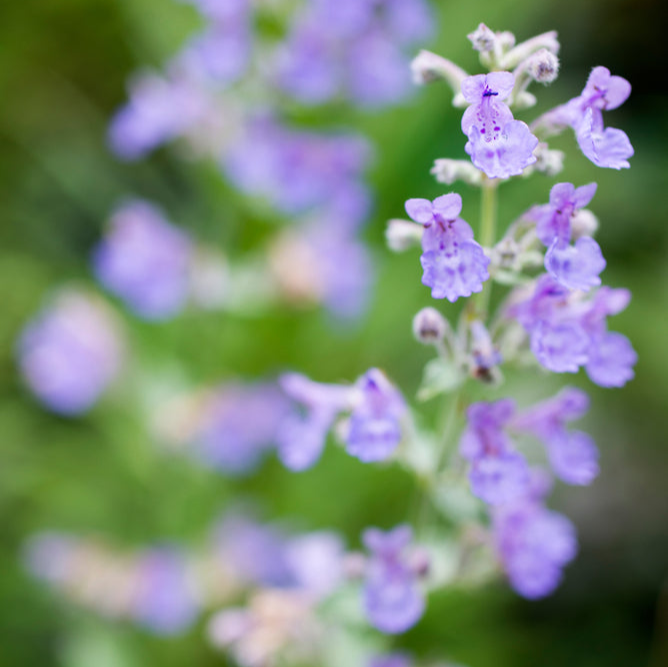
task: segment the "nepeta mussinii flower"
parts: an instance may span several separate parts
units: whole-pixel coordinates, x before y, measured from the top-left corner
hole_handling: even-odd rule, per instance
[[[135,596],[130,614],[139,623],[159,634],[171,635],[182,631],[191,625],[199,611],[197,601],[188,577],[187,562],[183,554],[174,548],[163,547],[148,550],[140,555],[137,567]]]
[[[370,623],[380,631],[390,634],[396,634],[404,632],[414,625],[423,615],[425,604],[424,597],[419,588],[417,575],[409,565],[407,551],[412,539],[412,529],[406,525],[400,525],[387,533],[372,527],[363,533],[363,541],[370,554],[367,569],[364,590],[364,608]]]
[[[580,236],[572,247],[570,243],[573,233],[571,220],[590,202],[596,191],[597,186],[594,182],[576,189],[571,183],[558,183],[550,190],[550,204],[533,207],[528,214],[528,218],[536,222],[536,232],[539,238],[548,248],[545,258],[545,268],[559,283],[571,289],[587,290],[602,283],[599,276],[606,264],[599,246],[593,239],[587,236]]]
[[[553,372],[575,372],[584,365],[591,380],[603,387],[620,387],[633,377],[633,366],[638,358],[626,336],[607,331],[606,318],[625,309],[630,299],[630,294],[627,290],[601,287],[587,301],[583,292],[570,290],[557,282],[550,275],[543,275],[536,282],[532,292],[517,300],[508,310],[509,315],[516,318],[529,334],[531,349],[539,362]]]
[[[116,113],[109,127],[108,134],[111,150],[119,157],[126,160],[137,160],[161,145],[181,136],[205,117],[209,106],[201,91],[185,78],[177,74],[164,77],[154,74],[144,74],[135,78],[130,85],[130,98],[127,104]]]
[[[186,233],[168,222],[159,208],[139,199],[122,204],[112,215],[107,233],[94,252],[93,263],[96,276],[105,287],[123,299],[133,311],[145,319],[154,320],[166,319],[176,314],[183,306],[188,294],[190,264],[192,249],[191,243]]]
[[[389,654],[374,656],[368,664],[368,667],[412,667],[413,662],[409,656],[403,653],[393,653]]]
[[[600,66],[593,69],[581,94],[577,97],[545,114],[536,122],[555,132],[569,125],[575,132],[578,143],[585,156],[598,166],[616,169],[629,168],[628,160],[635,152],[625,132],[615,128],[604,128],[603,111],[612,110],[622,105],[630,95],[631,87],[628,81],[621,77],[612,75],[607,68]]]
[[[407,60],[401,48],[426,38],[432,29],[431,13],[427,4],[422,0],[319,0],[310,5],[305,12],[299,14],[279,55],[278,84],[286,92],[302,103],[319,105],[341,94],[362,107],[373,108],[395,103],[410,93],[410,79]]]
[[[350,418],[346,440],[348,453],[364,462],[373,462],[387,459],[395,450],[402,437],[400,421],[406,411],[406,406],[400,393],[379,369],[371,369],[357,381],[355,386],[357,397]]]
[[[432,298],[447,298],[452,303],[462,296],[467,297],[482,290],[483,282],[489,278],[488,267],[490,260],[485,254],[481,246],[475,241],[472,229],[464,220],[458,217],[462,207],[461,197],[454,192],[437,198],[433,202],[423,199],[411,199],[406,202],[406,211],[411,219],[424,226],[425,230],[422,238],[423,253],[420,260],[424,271],[422,283],[432,289]]]
[[[564,516],[543,507],[541,494],[528,489],[526,496],[510,504],[494,508],[492,519],[492,527],[495,549],[513,588],[522,596],[529,599],[541,598],[553,592],[560,582],[563,567],[574,558],[577,551],[577,542],[574,525]]]
[[[103,303],[95,298],[74,290],[68,290],[60,293],[24,330],[18,342],[18,361],[23,376],[33,394],[50,410],[66,415],[78,415],[89,409],[118,375],[123,361],[123,346],[119,328],[111,313]]]
[[[512,442],[504,430],[514,416],[515,404],[511,399],[503,399],[492,403],[479,402],[471,405],[467,412],[468,423],[460,442],[460,454],[472,464],[469,475],[472,492],[487,503],[494,505],[510,502],[526,493],[529,480],[529,469],[523,456],[515,451]]]
[[[464,150],[471,156],[473,164],[490,178],[505,178],[521,174],[523,169],[537,161],[533,153],[538,144],[538,139],[533,135],[525,123],[515,120],[508,106],[503,102],[512,92],[514,84],[514,75],[509,72],[493,72],[486,75],[477,75],[465,78],[462,84],[462,94],[470,105],[463,114],[461,125],[463,133],[469,138]]]
[[[288,412],[289,402],[277,386],[268,383],[255,386],[235,384],[222,385],[210,396],[198,421],[198,426],[194,436],[195,454],[205,464],[231,475],[247,475],[255,469],[264,455],[274,446],[274,438],[276,430]]]
[[[317,383],[302,375],[295,373],[290,373],[280,377],[280,384],[287,395],[302,406],[302,412],[296,410],[283,421],[277,433],[278,454],[285,466],[294,471],[302,471],[314,465],[321,455],[325,445],[327,435],[339,413],[351,406],[351,387],[329,384]]]
[[[597,476],[599,470],[598,461],[598,451],[594,442],[590,436],[580,431],[569,432],[566,428],[567,422],[578,419],[588,410],[589,398],[582,390],[566,387],[552,398],[534,405],[516,415],[512,422],[512,429],[529,432],[544,443],[552,469],[559,478],[570,484],[587,485]]]

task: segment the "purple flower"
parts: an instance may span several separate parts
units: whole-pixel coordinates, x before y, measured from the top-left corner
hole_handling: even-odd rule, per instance
[[[288,215],[306,212],[313,208],[340,205],[360,196],[359,180],[370,159],[370,148],[367,142],[359,136],[348,134],[320,134],[293,130],[279,123],[269,116],[253,118],[247,125],[239,141],[231,147],[226,156],[223,165],[228,178],[246,194],[265,197],[271,205]],[[366,214],[365,207],[359,207]]]
[[[367,667],[412,667],[413,662],[409,656],[403,653],[390,653],[392,654],[379,655],[372,658]]]
[[[543,442],[546,448],[552,469],[559,478],[570,484],[587,485],[597,476],[599,470],[598,461],[598,451],[593,441],[587,434],[580,432],[567,432],[566,423],[579,418],[588,410],[589,399],[583,391],[567,387],[554,397],[533,406],[522,412],[513,419],[512,426],[516,430],[529,432]]]
[[[66,291],[59,294],[24,330],[18,342],[18,361],[22,374],[30,389],[41,402],[52,411],[66,415],[78,415],[89,409],[98,399],[119,373],[123,357],[123,346],[116,322],[103,304],[95,299],[77,291]]]
[[[287,400],[277,387],[269,384],[254,386],[232,385],[221,386],[211,398],[202,415],[195,441],[197,454],[206,464],[232,475],[244,475],[254,471],[264,454],[273,447],[276,430],[287,413],[289,405]]]
[[[340,537],[336,533],[323,531],[301,535],[290,540],[285,547],[285,558],[294,582],[293,586],[319,598],[327,596],[335,590],[343,580],[344,546]]]
[[[479,244],[475,242],[472,229],[464,220],[458,217],[462,207],[461,197],[456,192],[436,198],[433,202],[423,199],[411,199],[406,202],[406,210],[410,218],[425,227],[422,243],[423,253],[421,257],[421,263],[424,270],[422,284],[432,288],[432,298],[446,298],[453,303],[461,296],[469,297],[473,292],[481,292],[483,282],[490,278],[487,269],[490,261]]]
[[[473,164],[490,178],[505,178],[521,174],[524,168],[536,162],[536,157],[532,154],[538,143],[538,139],[532,135],[527,124],[514,119],[508,106],[501,101],[511,94],[514,84],[514,76],[509,72],[493,72],[486,75],[479,75],[468,77],[462,82],[462,94],[470,105],[463,114],[461,126],[464,134],[469,138],[464,150],[471,156]]]
[[[493,533],[496,552],[503,565],[513,588],[522,596],[531,599],[541,598],[553,592],[561,580],[561,572],[564,566],[573,559],[577,551],[577,541],[573,525],[566,517],[546,509],[538,500],[527,497],[516,503],[509,506],[495,508],[493,515]]]
[[[579,145],[585,156],[598,166],[616,169],[629,168],[628,159],[635,153],[627,136],[622,130],[604,127],[602,111],[618,108],[630,95],[631,87],[628,81],[618,76],[612,76],[607,68],[599,66],[593,69],[581,94],[567,103],[545,114],[538,122],[544,124],[550,129],[559,130],[566,126],[573,127]]]
[[[293,373],[284,375],[280,379],[280,383],[285,393],[303,407],[303,412],[295,411],[285,419],[278,429],[277,438],[279,457],[287,468],[294,471],[302,471],[314,465],[320,457],[324,448],[327,434],[340,412],[350,407],[352,395],[350,387],[316,383],[302,375]]]
[[[245,584],[273,587],[286,587],[294,580],[286,557],[287,537],[281,529],[275,526],[262,524],[246,513],[238,511],[230,513],[219,522],[214,533],[215,548],[219,558],[233,572],[235,580]]]
[[[135,200],[124,204],[114,212],[106,236],[94,251],[93,262],[96,276],[105,287],[120,297],[139,315],[147,319],[155,320],[166,319],[174,315],[182,308],[187,296],[191,253],[192,249],[188,235],[168,222],[158,208],[145,201]]]
[[[412,531],[408,525],[401,525],[386,533],[374,528],[367,529],[363,535],[364,544],[370,552],[364,589],[364,607],[369,622],[380,631],[389,634],[396,634],[404,632],[414,625],[423,615],[425,604],[424,597],[419,588],[416,574],[409,565],[406,552],[412,539]]]
[[[407,409],[400,393],[378,369],[372,368],[360,378],[355,385],[358,395],[357,402],[351,414],[349,428],[346,440],[348,453],[364,462],[372,462],[387,459],[395,450],[402,438],[400,421]]]
[[[514,402],[509,399],[503,399],[492,403],[479,402],[471,405],[467,410],[468,424],[460,442],[460,454],[472,464],[469,476],[473,493],[487,503],[496,505],[509,502],[525,494],[529,483],[529,471],[525,459],[514,450],[511,440],[503,430],[511,420],[515,412]]]
[[[528,214],[528,218],[536,221],[536,231],[539,238],[548,248],[545,258],[545,269],[559,282],[568,288],[586,290],[601,283],[599,275],[606,265],[598,245],[592,238],[586,236],[578,239],[574,246],[569,245],[573,234],[572,220],[579,210],[588,204],[595,194],[597,186],[594,182],[576,189],[571,183],[558,183],[550,190],[550,204],[533,207]]]
[[[181,77],[165,78],[152,74],[144,74],[130,84],[130,99],[126,106],[119,110],[114,117],[109,128],[109,140],[112,151],[122,159],[137,160],[164,143],[169,142],[185,133],[205,116],[208,106],[206,99],[192,83]]]
[[[543,275],[536,282],[533,293],[517,300],[509,309],[508,314],[517,319],[530,335],[531,348],[540,363],[553,372],[575,372],[584,365],[591,379],[602,386],[611,387],[623,386],[633,375],[632,368],[638,358],[625,336],[607,331],[606,318],[623,310],[631,297],[627,290],[601,287],[587,301],[583,292],[573,292],[557,282],[550,275]]]
[[[203,15],[211,20],[223,23],[237,21],[246,17],[249,13],[251,8],[249,0],[178,0],[184,3],[194,5]]]
[[[169,635],[181,632],[188,628],[194,621],[198,611],[198,605],[190,584],[185,560],[182,554],[172,548],[160,548],[147,551],[141,556],[138,566],[136,589],[131,614],[136,621],[159,634]]]
[[[350,99],[361,107],[374,108],[398,102],[411,92],[408,61],[402,49],[426,38],[432,31],[432,20],[428,5],[422,0],[317,0],[299,17],[289,33],[278,60],[278,84],[284,91],[304,104],[321,104],[341,95]]]

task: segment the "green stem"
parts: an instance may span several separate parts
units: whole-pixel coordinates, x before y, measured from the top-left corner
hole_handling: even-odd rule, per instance
[[[479,242],[485,248],[491,248],[494,244],[496,240],[497,212],[497,182],[488,178],[484,175],[481,190],[481,221]],[[481,292],[475,295],[474,300],[478,317],[482,320],[486,320],[490,297],[492,284],[488,283]]]

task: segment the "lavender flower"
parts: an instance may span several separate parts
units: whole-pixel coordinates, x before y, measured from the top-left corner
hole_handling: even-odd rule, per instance
[[[473,493],[489,504],[498,505],[512,501],[526,493],[529,480],[528,466],[523,456],[516,452],[504,429],[511,420],[515,412],[514,402],[509,399],[503,399],[492,403],[479,402],[471,405],[467,410],[468,423],[460,442],[460,454],[472,464],[469,476]]]
[[[586,290],[601,284],[599,275],[606,265],[598,245],[592,238],[585,236],[579,238],[573,247],[570,243],[573,234],[572,219],[592,200],[597,188],[595,182],[576,189],[571,183],[558,183],[550,191],[550,204],[535,207],[529,211],[528,218],[536,221],[536,231],[539,238],[548,248],[545,258],[545,269],[560,283],[568,288]]]
[[[105,287],[120,297],[139,315],[150,320],[166,319],[174,315],[182,308],[188,293],[189,268],[192,249],[190,241],[185,233],[168,222],[158,208],[143,200],[134,200],[121,205],[112,216],[107,234],[94,252],[93,261],[96,276]]]
[[[376,656],[369,662],[368,667],[410,667],[414,664],[409,656],[403,653],[392,653],[390,654],[380,655]]]
[[[426,38],[432,29],[431,13],[427,4],[422,0],[317,0],[296,21],[279,56],[278,83],[283,90],[301,102],[307,104],[322,104],[341,94],[362,107],[373,108],[395,103],[407,96],[410,91],[410,80],[407,60],[401,48]]]
[[[584,365],[592,381],[606,387],[620,387],[633,377],[632,368],[638,357],[627,339],[620,334],[607,332],[606,317],[621,312],[628,303],[631,294],[626,290],[601,287],[589,300],[585,300],[583,292],[572,292],[555,281],[551,276],[544,275],[536,282],[533,293],[510,307],[509,314],[517,319],[530,335],[531,348],[540,363],[553,372],[575,372]]]
[[[305,534],[291,539],[285,547],[285,559],[289,570],[292,576],[292,583],[294,587],[312,595],[316,598],[323,598],[333,592],[343,580],[344,570],[344,546],[340,536],[332,532],[322,531]]]
[[[493,514],[493,534],[496,552],[514,589],[521,595],[529,599],[541,598],[553,592],[560,582],[563,567],[574,558],[577,551],[577,541],[573,525],[567,518],[544,507],[534,492],[512,504],[495,508]]]
[[[130,102],[116,113],[109,128],[109,141],[112,151],[119,157],[126,160],[137,160],[156,148],[184,134],[205,116],[208,106],[207,100],[191,82],[181,76],[174,76],[163,78],[154,74],[143,74],[130,83]]]
[[[137,575],[137,585],[133,607],[131,614],[136,621],[159,634],[169,635],[178,633],[188,628],[194,620],[198,612],[198,606],[188,578],[185,558],[177,551],[167,547],[149,550],[140,556]]]
[[[390,634],[396,634],[404,632],[414,625],[423,614],[425,605],[424,598],[418,587],[417,576],[410,566],[407,557],[407,549],[412,539],[412,531],[408,525],[401,525],[386,533],[372,527],[365,531],[363,537],[364,544],[371,554],[368,564],[364,593],[364,606],[367,617],[372,625],[381,631]]]
[[[387,459],[395,450],[401,439],[401,431],[400,420],[406,411],[406,406],[400,393],[379,369],[371,369],[356,382],[358,399],[350,418],[349,428],[346,440],[348,453],[364,462],[373,462]]]
[[[423,253],[420,260],[424,271],[422,283],[432,289],[432,298],[446,298],[453,303],[461,296],[470,296],[473,292],[481,292],[483,282],[489,278],[488,267],[490,260],[484,253],[483,248],[474,240],[472,228],[462,219],[458,217],[462,207],[461,197],[454,192],[437,198],[433,202],[423,199],[411,199],[406,202],[406,210],[410,218],[425,227],[422,243]]]
[[[598,461],[598,451],[593,441],[587,434],[577,431],[568,433],[565,423],[579,418],[586,412],[589,402],[587,395],[581,390],[567,387],[554,397],[546,401],[536,404],[515,416],[512,422],[513,429],[529,432],[544,442],[551,466],[557,476],[568,484],[587,485],[597,476],[599,470]]]
[[[81,292],[70,290],[61,293],[23,330],[18,345],[18,361],[22,374],[30,389],[49,410],[65,415],[78,415],[89,409],[118,375],[123,361],[123,346],[117,324],[102,302]]]
[[[290,215],[329,205],[338,208],[353,201],[359,205],[360,197],[366,198],[366,192],[360,193],[360,177],[369,160],[371,150],[365,140],[350,134],[321,134],[292,130],[268,116],[254,118],[248,123],[240,140],[230,147],[223,164],[227,176],[236,186],[247,194],[264,197],[282,212]],[[366,214],[365,198],[359,209],[362,215]]]
[[[244,386],[231,384],[220,387],[210,399],[200,419],[198,431],[195,436],[196,453],[206,464],[232,475],[247,475],[255,469],[266,452],[273,447],[275,432],[287,413],[289,405],[287,400],[280,390],[273,385]]]
[[[463,114],[461,126],[464,134],[469,138],[464,150],[471,156],[473,164],[490,178],[505,178],[521,174],[524,168],[536,162],[536,157],[532,154],[538,143],[538,139],[533,136],[525,123],[513,119],[512,113],[507,105],[502,102],[513,91],[514,77],[510,72],[493,72],[486,75],[477,75],[466,78],[462,83],[462,94],[470,105]]]
[[[567,103],[547,113],[536,121],[535,126],[544,126],[551,131],[558,131],[568,126],[574,129],[579,146],[586,157],[598,166],[616,169],[629,168],[628,159],[635,153],[628,137],[622,130],[604,127],[602,110],[612,110],[622,105],[630,95],[631,87],[628,81],[621,77],[612,75],[607,68],[599,66],[593,69],[581,94]]]
[[[316,383],[301,375],[293,373],[281,377],[280,382],[283,389],[288,396],[303,406],[304,412],[295,412],[284,420],[277,433],[278,453],[285,466],[294,471],[302,471],[314,465],[321,455],[324,448],[327,434],[339,413],[351,405],[351,388],[342,386]]]

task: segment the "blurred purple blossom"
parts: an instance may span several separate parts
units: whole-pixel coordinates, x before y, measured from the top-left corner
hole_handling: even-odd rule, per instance
[[[226,384],[217,389],[207,402],[200,419],[194,438],[197,456],[206,464],[232,475],[247,475],[256,468],[264,454],[274,447],[276,430],[288,411],[289,402],[277,386],[269,383],[257,385]]]
[[[96,298],[74,290],[67,290],[58,294],[23,330],[18,343],[18,362],[23,376],[30,389],[41,402],[52,411],[66,415],[75,415],[83,413],[91,407],[119,373],[124,355],[120,330],[111,313],[103,303]]]
[[[302,14],[298,14],[279,56],[278,83],[285,92],[304,104],[321,104],[340,96],[345,97],[362,107],[375,108],[399,102],[411,92],[408,59],[403,50],[428,38],[433,29],[433,20],[429,6],[424,0],[316,0]]]
[[[516,452],[510,439],[504,431],[515,414],[515,403],[509,399],[503,399],[492,403],[479,402],[471,405],[467,412],[468,423],[460,442],[460,454],[472,464],[469,476],[472,492],[487,503],[497,505],[509,502],[525,494],[529,481],[529,470],[525,458]]]
[[[522,596],[531,599],[541,598],[553,592],[560,582],[563,567],[574,558],[577,551],[577,541],[574,526],[565,516],[549,510],[544,507],[538,493],[533,493],[510,504],[495,508],[493,512],[493,534],[496,551],[513,588]]]
[[[149,628],[155,633],[169,635],[178,633],[188,628],[194,621],[199,611],[191,583],[188,579],[187,563],[183,554],[174,548],[163,547],[149,550],[140,555],[138,564],[136,589],[131,616],[139,623]]]
[[[348,453],[364,462],[373,462],[387,459],[394,452],[402,437],[400,421],[406,412],[406,405],[400,393],[378,369],[372,368],[359,379],[355,386],[358,393],[358,400],[351,414],[346,440]]]
[[[408,551],[412,538],[412,529],[405,524],[386,532],[371,527],[364,532],[363,541],[370,553],[364,589],[364,607],[369,622],[380,631],[390,634],[396,634],[404,632],[414,625],[423,615],[425,604],[424,597],[419,588],[417,575],[409,565]]]
[[[192,249],[191,242],[186,233],[168,222],[160,209],[150,203],[140,200],[132,200],[120,206],[112,215],[107,233],[94,252],[93,263],[96,276],[106,288],[123,299],[141,317],[152,320],[167,319],[181,310],[188,295],[190,265]]]

